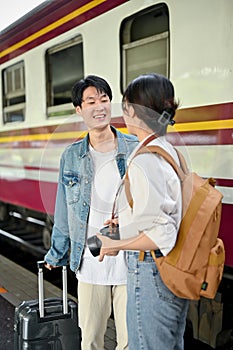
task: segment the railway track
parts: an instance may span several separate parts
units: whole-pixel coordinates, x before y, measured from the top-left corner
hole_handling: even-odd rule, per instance
[[[46,250],[43,244],[43,230],[44,226],[43,222],[39,222],[39,220],[36,222],[31,222],[21,218],[12,216],[7,222],[0,222],[0,232],[1,236],[6,238],[16,243],[22,247],[29,249],[31,253],[44,254]]]
[[[13,214],[8,220],[0,222],[0,254],[4,256],[32,272],[37,274],[37,261],[43,260],[47,250],[44,246],[43,237],[43,231],[46,224],[45,222],[35,219],[29,218],[26,219],[21,217],[18,213]],[[54,269],[52,272],[46,269],[44,271],[44,278],[56,286],[62,288],[61,274],[59,269]],[[76,297],[77,295],[77,281],[73,272],[71,272],[68,267],[68,293]]]

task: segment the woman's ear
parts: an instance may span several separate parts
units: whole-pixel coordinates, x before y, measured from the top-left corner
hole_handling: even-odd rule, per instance
[[[129,117],[134,118],[136,115],[135,111],[132,104],[130,104],[128,108],[128,113]]]

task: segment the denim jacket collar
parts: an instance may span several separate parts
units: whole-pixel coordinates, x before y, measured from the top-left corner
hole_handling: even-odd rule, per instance
[[[111,126],[110,127],[113,132],[117,137],[117,141],[118,145],[117,149],[117,153],[116,157],[119,158],[120,155],[126,155],[128,148],[126,143],[123,137],[122,133],[119,132],[115,127]],[[89,152],[89,133],[88,133],[83,140],[81,149],[80,156],[82,158],[86,156]]]

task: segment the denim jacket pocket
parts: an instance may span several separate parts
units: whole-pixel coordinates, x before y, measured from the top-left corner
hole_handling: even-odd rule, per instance
[[[66,194],[66,198],[67,204],[71,204],[77,202],[80,196],[80,175],[78,174],[73,173],[69,172],[64,173],[62,178],[62,182],[65,186]]]

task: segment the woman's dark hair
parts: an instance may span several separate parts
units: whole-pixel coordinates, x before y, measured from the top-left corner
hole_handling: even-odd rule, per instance
[[[178,105],[174,98],[174,88],[170,80],[162,75],[154,73],[141,75],[133,80],[126,89],[123,95],[123,109],[125,102],[132,104],[136,114],[137,114],[138,118],[142,119],[149,128],[160,135],[164,135],[166,132],[168,124],[174,125],[173,119]]]
[[[112,91],[109,85],[106,80],[100,77],[93,75],[89,75],[85,78],[80,80],[75,83],[72,89],[72,100],[74,107],[80,106],[80,108],[83,101],[82,99],[84,90],[88,87],[92,86],[96,88],[99,93],[106,93],[111,101],[112,99]]]

